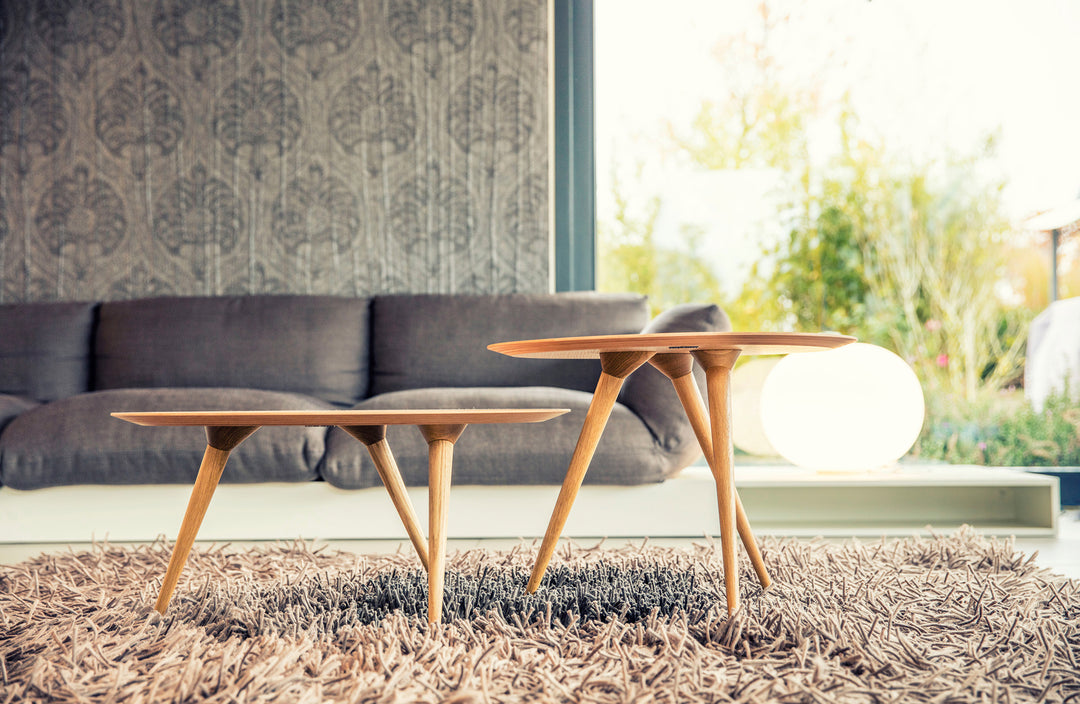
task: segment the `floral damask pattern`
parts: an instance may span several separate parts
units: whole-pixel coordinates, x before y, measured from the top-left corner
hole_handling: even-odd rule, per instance
[[[395,154],[404,152],[413,144],[417,128],[417,113],[415,99],[412,93],[406,89],[404,82],[385,71],[380,70],[378,64],[373,63],[367,67],[364,74],[355,76],[333,97],[329,118],[330,133],[348,154],[356,153],[361,143],[387,143]]]
[[[516,189],[505,198],[501,219],[502,227],[512,240],[525,242],[542,241],[547,222],[548,191],[546,178],[536,175],[529,177]]]
[[[301,245],[312,243],[322,244],[339,242],[348,238],[359,229],[360,217],[357,198],[343,181],[333,176],[325,176],[321,165],[312,165],[306,178],[298,178],[290,182],[286,191],[277,200],[273,208],[272,227],[275,238],[285,243],[287,249],[294,250]]]
[[[113,53],[124,36],[125,28],[125,14],[121,7],[121,0],[38,0],[35,5],[33,23],[35,29],[46,45],[54,52],[69,61],[75,75],[80,79],[85,77],[93,60],[99,57]]]
[[[223,180],[210,176],[201,164],[193,169],[189,177],[181,179],[163,194],[156,205],[153,236],[171,255],[180,256],[186,254],[186,249],[211,244],[221,253],[227,254],[235,248],[244,223],[240,201],[233,189]]]
[[[56,151],[68,129],[68,119],[59,93],[53,85],[44,80],[31,77],[29,68],[22,65],[0,75],[0,115],[5,116],[0,122],[0,154],[9,145],[14,146],[20,153],[18,172],[24,174],[29,166],[25,161],[31,151],[38,151],[42,155],[48,155]]]
[[[524,0],[518,4],[509,6],[506,10],[505,20],[507,32],[521,52],[529,52],[535,47],[544,47],[547,39],[547,13],[546,4],[541,0]]]
[[[162,296],[177,295],[177,290],[173,284],[150,268],[147,264],[143,263],[131,268],[125,277],[112,283],[109,289],[109,299],[127,299],[150,296]]]
[[[136,147],[153,146],[160,156],[172,153],[183,135],[184,123],[179,99],[169,85],[163,81],[149,76],[145,65],[141,64],[131,74],[115,82],[98,98],[96,108],[95,131],[100,141],[116,156],[121,156],[126,147],[131,146],[132,170],[135,177],[141,180],[146,172],[146,150]]]
[[[353,270],[355,260],[364,261],[367,257],[355,257],[353,250],[356,233],[361,229],[361,217],[358,198],[343,180],[332,175],[326,175],[321,165],[313,164],[306,175],[292,180],[277,199],[272,210],[272,228],[275,241],[282,243],[290,261],[296,265],[289,267],[295,283],[291,288],[310,293],[333,294],[347,293],[351,288],[342,277],[344,272]]]
[[[475,223],[469,191],[464,182],[459,179],[441,175],[439,167],[432,164],[428,170],[428,174],[407,180],[394,193],[390,214],[390,224],[393,231],[408,234],[404,244],[405,251],[412,255],[421,254],[426,251],[446,251],[450,253],[461,253],[468,249]]]
[[[520,151],[530,138],[535,127],[536,109],[534,98],[517,77],[500,73],[496,66],[490,65],[482,73],[469,77],[451,96],[448,108],[448,122],[451,136],[462,150],[467,151],[475,144],[487,145],[502,144],[514,152]]]
[[[64,249],[78,249],[104,257],[116,250],[125,239],[127,226],[123,201],[108,182],[100,178],[91,177],[87,166],[78,165],[72,174],[55,181],[42,197],[38,205],[35,223],[50,253],[59,256]]]
[[[196,81],[201,81],[213,55],[224,56],[236,47],[242,35],[244,26],[239,0],[155,0],[152,21],[154,35],[169,56],[178,57],[184,50],[191,53],[192,73]]]
[[[261,293],[272,294],[301,293],[298,289],[289,285],[278,273],[269,271],[263,262],[257,261],[252,264],[250,272],[246,279],[235,279],[225,284],[221,291],[223,295],[236,296],[251,294],[252,289]]]
[[[356,36],[359,25],[359,9],[355,0],[275,0],[271,11],[270,32],[291,57],[301,51],[306,54],[307,68],[313,79],[320,77],[328,57],[342,54],[349,48]]]
[[[3,252],[3,247],[8,237],[9,227],[7,219],[5,214],[7,210],[4,199],[0,196],[0,252]]]
[[[425,70],[433,77],[439,74],[445,52],[456,53],[463,52],[469,45],[475,34],[477,26],[476,11],[472,0],[387,0],[387,20],[391,37],[407,54],[419,54],[423,57]]]
[[[267,78],[263,65],[256,65],[248,77],[235,81],[224,91],[215,108],[213,123],[215,135],[229,154],[234,155],[246,148],[251,151],[251,169],[256,179],[261,179],[265,166],[264,151],[269,150],[282,154],[295,144],[301,132],[302,122],[299,99],[287,84],[279,78]]]
[[[83,300],[174,294],[453,292],[545,291],[548,287],[551,239],[548,230],[547,0],[0,0],[0,301],[77,298]]]

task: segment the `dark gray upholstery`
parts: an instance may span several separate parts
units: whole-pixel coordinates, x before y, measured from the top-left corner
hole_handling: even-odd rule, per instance
[[[618,399],[625,404],[645,422],[657,442],[669,455],[669,461],[674,469],[688,466],[700,453],[699,446],[670,380],[648,363],[627,378]],[[731,330],[730,318],[718,307],[711,304],[685,304],[672,307],[658,315],[643,329],[643,333],[689,332],[722,332]],[[706,394],[703,373],[695,363],[695,370],[704,399]]]
[[[538,338],[639,332],[649,320],[647,300],[638,295],[569,293],[553,295],[453,296],[427,295],[377,296],[372,305],[372,395],[408,389],[441,387],[504,386],[554,386],[592,392],[600,373],[597,361],[517,359],[486,350],[488,343]]]
[[[74,484],[192,483],[206,443],[200,428],[143,428],[109,417],[109,412],[149,410],[301,410],[339,407],[384,408],[566,407],[574,412],[545,423],[480,425],[468,428],[455,449],[456,484],[558,484],[563,479],[599,375],[598,361],[517,359],[486,350],[487,345],[499,341],[597,334],[726,330],[731,327],[725,313],[713,305],[677,306],[649,322],[647,300],[642,296],[576,293],[548,295],[394,295],[363,299],[316,296],[255,296],[212,298],[162,298],[92,304],[18,304],[0,308],[0,462],[0,483],[21,489]],[[692,461],[699,450],[670,382],[648,365],[627,379],[585,480],[592,483],[631,484],[660,481]],[[360,488],[380,483],[364,446],[339,429],[282,427],[261,429],[232,453],[223,482],[308,481],[322,477],[339,487]],[[409,483],[427,484],[427,449],[417,429],[391,428],[389,438]]]
[[[39,405],[38,403],[25,397],[4,394],[0,394],[0,432],[15,418],[21,414]],[[2,475],[0,475],[0,485],[2,485]]]
[[[49,401],[87,391],[90,387],[90,357],[95,303],[21,303],[0,305],[0,393],[26,397],[42,401]]]
[[[330,404],[300,395],[249,389],[191,389],[125,389],[86,393],[33,408],[13,419],[0,436],[3,448],[0,458],[0,480],[5,485],[20,489],[77,484],[129,484],[194,483],[206,442],[205,432],[199,427],[142,427],[110,417],[113,411],[265,409],[269,410],[300,410],[333,408]],[[324,452],[325,428],[273,427],[260,429],[232,452],[221,481],[225,482],[309,481],[317,478],[316,467]]]
[[[368,328],[368,299],[315,296],[246,296],[207,298],[162,298],[102,303],[96,341],[95,388],[223,387],[254,388],[300,393],[337,404],[350,405],[364,398],[367,392]]]
[[[18,396],[7,394],[0,394],[0,432],[13,418],[41,404],[24,396]]]
[[[356,407],[384,409],[533,407],[568,408],[573,412],[542,423],[472,425],[466,428],[454,449],[453,483],[458,485],[561,484],[592,396],[588,392],[550,387],[480,388],[430,388],[385,393]],[[616,405],[584,481],[597,484],[636,484],[662,481],[670,467],[670,458],[656,445],[641,419],[620,403]],[[336,427],[328,433],[326,455],[319,472],[327,482],[342,488],[364,488],[381,483],[365,446]],[[427,486],[429,449],[416,427],[390,427],[386,436],[407,484]]]

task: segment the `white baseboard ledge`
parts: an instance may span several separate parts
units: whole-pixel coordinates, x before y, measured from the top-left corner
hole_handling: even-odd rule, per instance
[[[755,533],[809,537],[874,537],[950,531],[965,523],[988,535],[1037,537],[1057,535],[1058,479],[1013,469],[939,465],[906,465],[895,471],[851,474],[814,473],[790,467],[749,465],[736,467],[736,484]],[[199,532],[199,541],[251,541],[285,539],[354,540],[404,540],[408,539],[384,489],[342,490],[323,482],[292,484],[223,484],[218,487]],[[0,488],[0,543],[65,543],[107,539],[114,542],[149,541],[161,536],[175,538],[192,488],[184,485],[140,485],[136,486],[68,486],[28,491]],[[583,486],[563,534],[575,539],[656,537],[693,538],[719,534],[715,488],[707,467],[695,466],[660,484],[633,486]],[[558,492],[558,486],[453,486],[449,501],[448,537],[452,539],[535,538],[543,535]],[[427,527],[427,490],[422,487],[408,491],[422,526]]]

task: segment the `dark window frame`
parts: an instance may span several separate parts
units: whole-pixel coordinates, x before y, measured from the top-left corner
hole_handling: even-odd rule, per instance
[[[593,0],[553,0],[554,6],[554,76],[554,213],[555,291],[595,290],[596,285],[596,244],[594,102]]]

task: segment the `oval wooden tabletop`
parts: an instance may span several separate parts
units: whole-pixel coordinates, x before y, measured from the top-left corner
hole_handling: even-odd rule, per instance
[[[382,410],[251,411],[186,411],[164,412],[113,412],[113,417],[144,426],[288,426],[292,425],[315,426],[437,425],[442,424],[480,424],[541,422],[570,412],[569,409],[530,409],[460,409]]]
[[[584,359],[597,358],[602,352],[650,351],[658,353],[677,352],[690,352],[696,350],[737,350],[746,355],[777,355],[841,347],[856,341],[854,337],[829,333],[735,332],[681,332],[676,333],[628,334],[557,338],[502,342],[489,345],[489,350],[515,357],[542,358],[571,358]]]

